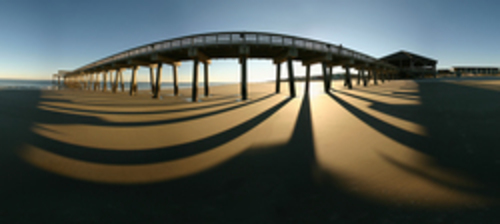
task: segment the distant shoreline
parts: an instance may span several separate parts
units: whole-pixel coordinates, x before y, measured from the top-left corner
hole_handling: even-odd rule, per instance
[[[9,90],[53,90],[58,89],[57,81],[55,85],[52,80],[44,80],[0,79],[0,90],[8,89]],[[454,80],[458,81],[479,80],[500,80],[500,76],[469,76],[455,77],[449,76],[439,77],[436,78],[412,79],[417,82],[430,82],[438,80]],[[139,90],[150,90],[151,86],[150,82],[138,82],[138,86]],[[239,84],[239,82],[210,82],[211,87],[235,84]],[[190,89],[192,86],[192,82],[179,82],[179,89]],[[161,88],[165,90],[173,89],[173,82],[163,82]],[[315,77],[311,77],[311,82],[322,81],[322,76],[317,76]],[[276,80],[267,80],[269,81],[249,82],[250,83],[274,83]],[[301,83],[305,81],[304,77],[298,77],[294,80]],[[332,81],[339,81],[343,80],[343,77],[332,77]],[[124,82],[125,90],[129,90],[130,83],[128,82]],[[204,83],[199,81],[198,87],[203,89]],[[354,83],[356,80],[356,76],[352,76],[351,78]],[[288,79],[281,79],[280,82],[288,82]],[[108,81],[108,89],[112,85]],[[373,82],[372,78],[369,82]],[[101,83],[101,90],[102,88],[102,81]]]

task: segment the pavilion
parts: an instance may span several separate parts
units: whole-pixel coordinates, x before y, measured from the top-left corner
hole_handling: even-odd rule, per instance
[[[399,69],[398,78],[424,78],[425,76],[436,77],[436,68],[437,60],[426,57],[405,51],[400,51],[381,58],[380,60],[387,62],[398,67]]]

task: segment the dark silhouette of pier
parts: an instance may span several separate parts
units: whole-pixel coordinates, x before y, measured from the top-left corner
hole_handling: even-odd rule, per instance
[[[247,60],[253,58],[272,60],[276,67],[276,93],[280,93],[281,64],[286,62],[288,74],[286,79],[289,84],[289,93],[293,98],[296,94],[295,89],[295,79],[292,62],[299,61],[306,67],[306,77],[310,76],[310,66],[318,63],[322,65],[323,71],[322,79],[324,83],[324,91],[327,92],[331,84],[333,67],[340,66],[346,70],[345,81],[346,86],[352,88],[350,69],[354,68],[359,71],[357,79],[358,86],[362,78],[365,87],[369,78],[373,77],[375,85],[378,77],[383,82],[386,78],[392,78],[398,70],[396,66],[342,46],[305,38],[272,33],[254,32],[219,32],[194,35],[176,38],[144,45],[109,56],[69,72],[59,75],[64,77],[65,86],[96,91],[102,87],[102,91],[107,91],[108,77],[112,92],[116,92],[120,86],[124,92],[123,72],[129,69],[132,73],[129,92],[131,96],[137,94],[137,71],[140,66],[149,68],[150,74],[151,91],[154,98],[158,98],[161,90],[162,65],[171,65],[173,77],[173,91],[175,96],[179,94],[177,67],[184,61],[189,60],[193,61],[192,92],[192,102],[198,102],[199,63],[203,63],[204,96],[209,96],[209,67],[212,59],[229,58],[238,58],[241,66],[241,78],[240,93],[242,100],[246,100],[248,95],[247,80]],[[309,78],[305,80],[308,86]]]

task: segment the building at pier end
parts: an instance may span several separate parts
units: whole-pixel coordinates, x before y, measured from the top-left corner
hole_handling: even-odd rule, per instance
[[[432,77],[436,77],[436,66],[438,62],[437,60],[426,57],[413,53],[405,51],[401,51],[385,56],[379,59],[399,68],[398,78],[417,78]]]

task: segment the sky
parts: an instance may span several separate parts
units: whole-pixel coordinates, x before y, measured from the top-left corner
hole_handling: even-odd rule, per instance
[[[310,0],[306,1],[282,0],[253,0],[249,1],[229,0],[184,0],[178,1],[140,0],[0,0],[0,78],[31,79],[48,79],[60,69],[72,70],[115,53],[148,43],[194,34],[225,31],[252,31],[277,33],[309,38],[334,44],[341,44],[346,47],[378,58],[401,50],[405,50],[438,60],[438,68],[467,65],[500,67],[500,15],[497,11],[497,1],[405,0]],[[239,81],[239,70],[238,60],[213,60],[210,70],[211,81]],[[274,80],[275,68],[270,60],[251,60],[248,65],[249,81]],[[192,64],[186,60],[179,69],[179,81],[190,81]],[[148,81],[148,69],[139,70],[139,81]],[[303,75],[305,70],[297,61],[294,65],[297,76]],[[320,74],[320,65],[312,66],[312,74]],[[164,69],[164,78],[170,76],[170,69]]]

